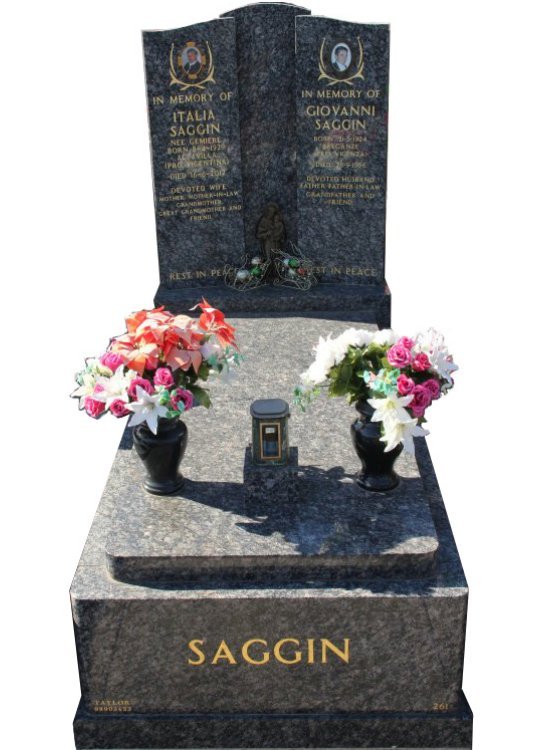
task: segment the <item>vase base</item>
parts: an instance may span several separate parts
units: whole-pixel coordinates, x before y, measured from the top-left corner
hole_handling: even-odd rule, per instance
[[[158,495],[171,495],[177,492],[183,487],[185,480],[183,476],[180,473],[176,479],[160,482],[154,482],[150,479],[145,480],[143,484],[145,490],[151,494]]]
[[[359,473],[356,478],[357,484],[363,489],[374,492],[387,492],[396,488],[399,484],[399,477],[395,474],[392,476],[380,476],[366,475],[362,473]]]

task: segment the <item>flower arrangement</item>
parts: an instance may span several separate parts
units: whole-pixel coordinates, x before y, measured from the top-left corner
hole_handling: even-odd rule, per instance
[[[390,329],[374,332],[364,329],[350,328],[336,338],[320,338],[315,349],[315,360],[301,376],[303,383],[295,389],[294,401],[302,410],[326,387],[330,396],[347,396],[350,403],[365,401],[375,410],[370,421],[382,423],[381,440],[386,444],[385,452],[389,452],[402,441],[407,451],[414,453],[413,437],[428,434],[421,426],[425,421],[425,413],[430,404],[453,387],[452,373],[458,369],[447,349],[442,335],[432,328],[413,337],[399,337]]]
[[[201,312],[197,320],[185,315],[174,315],[163,308],[134,312],[126,318],[126,333],[111,339],[106,351],[101,357],[87,359],[83,370],[76,375],[77,388],[71,395],[79,400],[79,408],[84,409],[90,417],[97,418],[108,412],[119,418],[132,414],[130,427],[146,422],[153,433],[157,434],[158,418],[174,419],[197,404],[207,407],[211,405],[209,394],[198,382],[207,380],[211,373],[228,373],[231,367],[240,363],[240,356],[234,333],[235,329],[226,321],[223,314],[204,299],[192,309],[200,308]]]

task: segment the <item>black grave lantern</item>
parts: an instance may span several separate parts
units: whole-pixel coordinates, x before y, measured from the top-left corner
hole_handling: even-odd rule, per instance
[[[286,465],[289,460],[288,420],[290,415],[289,406],[286,401],[279,399],[260,399],[253,402],[250,408],[252,419],[252,457],[253,463],[261,465]]]

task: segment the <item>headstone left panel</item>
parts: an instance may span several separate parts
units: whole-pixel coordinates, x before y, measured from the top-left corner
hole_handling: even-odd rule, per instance
[[[223,265],[236,261],[243,253],[244,241],[235,30],[235,19],[226,18],[173,30],[143,32],[147,96],[153,168],[154,197],[161,286],[176,288],[222,283]]]

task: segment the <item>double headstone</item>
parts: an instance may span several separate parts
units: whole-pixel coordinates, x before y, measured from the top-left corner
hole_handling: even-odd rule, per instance
[[[152,149],[160,281],[155,303],[184,311],[201,292],[212,296],[212,301],[232,311],[357,310],[366,319],[389,325],[390,299],[384,276],[388,74],[388,26],[350,23],[310,16],[308,9],[286,4],[263,3],[234,10],[213,21],[171,31],[144,33],[147,90]],[[278,206],[284,224],[285,240],[313,261],[320,284],[307,292],[259,288],[243,295],[224,287],[224,266],[241,266],[242,260],[259,254],[258,225],[270,205]]]

